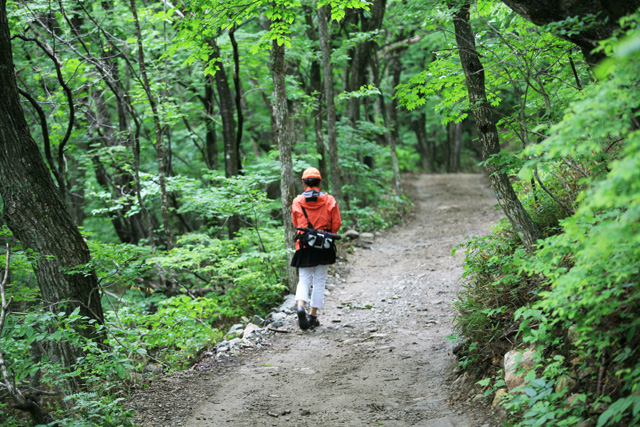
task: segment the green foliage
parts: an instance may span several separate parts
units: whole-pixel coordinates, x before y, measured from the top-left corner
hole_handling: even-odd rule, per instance
[[[123,411],[121,404],[125,399],[123,398],[114,398],[111,396],[100,396],[96,393],[81,392],[68,395],[64,400],[70,407],[76,417],[68,417],[56,420],[56,424],[62,427],[93,427],[97,426],[114,427],[134,427],[135,425],[131,419],[134,414],[130,411]]]
[[[287,88],[294,125],[302,130],[294,157],[295,172],[318,163],[313,118],[323,112],[309,72],[320,56],[314,36],[317,7],[330,7],[332,21],[344,20],[349,10],[360,10],[362,17],[332,28],[333,67],[336,77],[351,66],[353,50],[365,44],[383,46],[389,41],[408,37],[409,29],[397,4],[388,5],[395,13],[393,26],[369,31],[354,22],[368,20],[370,3],[359,0],[322,0],[311,7],[297,0],[244,2],[188,1],[174,8],[167,2],[136,2],[142,38],[132,36],[133,15],[128,2],[34,2],[8,2],[10,33],[37,39],[57,57],[52,61],[35,42],[13,37],[13,52],[20,88],[32,94],[47,116],[46,128],[41,128],[35,106],[23,99],[22,105],[38,146],[44,147],[45,130],[49,133],[54,162],[48,166],[63,173],[68,191],[64,196],[75,221],[81,224],[92,255],[91,263],[67,269],[66,273],[97,274],[106,321],[103,331],[108,349],[82,339],[74,329],[83,319],[42,310],[33,268],[37,255],[21,249],[4,227],[0,237],[15,244],[10,266],[12,281],[9,292],[17,309],[1,348],[11,354],[10,366],[21,387],[35,378],[38,368],[46,374],[43,388],[54,391],[70,374],[48,359],[32,360],[28,350],[35,345],[72,342],[86,350],[73,375],[87,383],[82,392],[50,404],[60,425],[131,425],[131,416],[120,407],[130,385],[142,380],[145,364],[160,363],[164,369],[184,368],[202,350],[210,349],[226,327],[243,316],[268,313],[284,292],[286,254],[278,189],[280,174],[279,154],[272,145],[269,54],[271,42],[287,46]],[[391,194],[390,152],[380,137],[388,132],[373,105],[391,92],[391,83],[381,78],[380,87],[365,85],[360,91],[348,92],[342,78],[336,78],[338,116],[343,116],[350,99],[362,101],[367,121],[340,124],[340,161],[346,176],[344,190],[351,198],[350,209],[343,209],[344,225],[372,231],[398,222],[411,205],[408,199]],[[211,75],[224,66],[232,89],[239,89],[244,116],[243,137],[238,149],[243,169],[241,178],[224,178],[219,99],[221,95]],[[161,205],[158,164],[151,100],[155,101],[168,152],[165,175],[169,199],[168,206]],[[438,47],[427,39],[398,56],[405,66],[422,67],[423,46]],[[400,140],[397,154],[403,171],[415,171],[417,156],[413,145]],[[66,146],[60,146],[71,120],[70,100],[58,81],[56,63],[74,98],[74,126]],[[168,207],[172,232],[178,239],[172,250],[165,251],[161,211]],[[242,228],[231,238],[227,238],[230,219],[238,219]],[[428,126],[438,140],[443,128],[431,116]],[[141,82],[143,64],[149,79],[150,94]],[[219,46],[220,59],[212,60],[213,40]],[[235,62],[232,32],[238,45],[239,65]],[[424,15],[412,11],[412,23],[424,21]],[[150,244],[147,220],[155,235],[154,249]],[[144,51],[144,65],[135,54],[140,44]],[[407,132],[402,116],[397,124]],[[240,84],[231,80],[237,70]],[[10,410],[0,404],[4,416]]]
[[[516,330],[513,318],[517,308],[528,304],[535,299],[539,284],[522,273],[521,264],[527,256],[520,244],[520,239],[506,220],[501,220],[487,236],[474,238],[456,248],[464,247],[466,255],[463,278],[467,279],[459,296],[459,300],[454,303],[457,313],[455,319],[456,328],[472,346],[467,346],[463,368],[487,369],[494,358],[500,358],[510,347]]]
[[[363,230],[372,230],[384,228],[399,222],[403,214],[410,210],[411,202],[406,198],[388,193],[388,184],[394,178],[390,168],[370,168],[367,163],[380,164],[390,164],[390,154],[387,149],[375,143],[376,138],[383,135],[385,131],[384,127],[376,123],[364,122],[359,122],[357,127],[352,126],[345,118],[337,125],[338,135],[338,141],[343,171],[343,194],[349,194],[350,202],[350,209],[342,209],[341,213],[346,227],[353,226]]]
[[[113,351],[105,351],[99,344],[80,335],[79,329],[91,328],[95,325],[88,324],[76,313],[53,312],[40,309],[24,314],[14,313],[7,317],[5,326],[0,337],[0,346],[3,351],[9,374],[19,388],[23,388],[32,382],[34,378],[39,378],[39,388],[46,391],[67,390],[67,381],[77,381],[90,385],[93,391],[67,395],[62,401],[48,399],[45,409],[54,415],[59,425],[71,427],[90,426],[132,426],[131,418],[133,414],[121,408],[122,398],[116,398],[111,394],[120,381],[128,381],[133,367],[128,358],[114,348]],[[63,341],[83,349],[85,356],[78,360],[73,371],[67,371],[58,362],[51,360],[43,350]],[[0,420],[5,425],[21,425],[19,420],[10,408],[0,404]],[[67,412],[67,405],[73,405],[73,412]]]
[[[113,329],[113,338],[108,342],[116,346],[125,344],[120,350],[129,352],[129,357],[138,359],[138,366],[143,368],[142,361],[147,355],[171,368],[185,368],[199,352],[211,349],[224,334],[212,326],[215,322],[219,324],[219,318],[224,311],[220,306],[218,298],[195,298],[185,295],[165,299],[147,299],[121,308],[116,312],[109,313],[109,318],[118,326]]]
[[[471,251],[467,261],[472,283],[459,305],[458,327],[479,344],[473,356],[482,355],[494,335],[488,334],[488,339],[474,334],[473,326],[497,323],[490,317],[503,311],[489,303],[486,321],[473,310],[483,310],[483,304],[471,305],[475,301],[486,301],[494,288],[502,286],[513,277],[512,286],[525,287],[531,296],[524,299],[504,298],[511,308],[506,321],[518,323],[519,341],[536,347],[539,364],[527,374],[523,394],[515,393],[505,407],[511,411],[517,426],[575,425],[578,421],[597,418],[597,426],[618,425],[637,425],[640,421],[640,400],[637,395],[640,384],[640,342],[638,338],[640,302],[640,225],[640,133],[637,129],[640,97],[635,89],[639,74],[639,15],[624,19],[621,34],[604,43],[603,48],[612,55],[598,70],[602,80],[587,87],[562,114],[562,120],[547,128],[548,136],[538,144],[528,146],[523,155],[526,162],[519,176],[530,180],[539,170],[543,182],[571,208],[571,214],[556,212],[554,221],[541,221],[547,214],[535,213],[548,232],[535,254],[526,254],[515,245],[501,253],[502,245],[490,246],[487,242],[504,240],[496,233],[478,243],[477,239],[466,244],[471,248],[483,248],[486,252]],[[569,376],[578,384],[571,390],[554,388],[561,378]],[[529,206],[536,197],[539,204],[545,193],[538,190],[523,199]],[[499,260],[502,277],[491,273],[497,271],[490,260]],[[537,208],[549,212],[541,203]]]

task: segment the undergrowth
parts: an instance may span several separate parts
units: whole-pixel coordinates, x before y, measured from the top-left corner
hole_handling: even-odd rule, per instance
[[[502,402],[510,417],[509,426],[627,426],[640,424],[640,320],[640,186],[640,137],[639,124],[640,95],[637,90],[637,77],[640,73],[640,34],[638,30],[640,14],[622,21],[625,33],[601,45],[612,58],[596,69],[601,80],[585,89],[578,100],[566,111],[562,121],[550,129],[548,137],[537,145],[528,147],[521,156],[525,163],[519,174],[523,182],[530,182],[538,171],[546,172],[539,175],[561,202],[540,203],[546,195],[532,186],[521,200],[545,234],[534,253],[526,253],[508,223],[501,221],[488,236],[467,241],[466,284],[457,304],[456,327],[467,343],[461,362],[462,366],[487,378],[479,383],[490,393],[506,385],[499,364],[506,350],[528,347],[535,350],[532,368],[526,372],[524,385],[514,388]]]
[[[0,334],[0,344],[10,375],[18,388],[41,394],[41,404],[60,427],[101,426],[133,426],[132,413],[122,405],[133,388],[144,388],[157,374],[188,368],[204,353],[211,350],[224,336],[230,325],[257,315],[264,317],[281,302],[286,290],[286,254],[292,245],[285,245],[281,219],[273,213],[280,205],[266,196],[267,177],[279,176],[279,163],[273,158],[266,158],[256,174],[236,179],[227,179],[213,173],[207,186],[190,179],[174,179],[169,182],[170,189],[181,194],[180,214],[192,216],[202,228],[181,235],[171,250],[152,250],[149,246],[101,242],[89,231],[84,232],[92,254],[91,263],[72,269],[78,273],[98,275],[106,323],[97,330],[104,338],[102,344],[84,338],[77,328],[86,320],[74,313],[55,312],[44,306],[34,279],[33,254],[14,244],[10,261],[11,280],[5,291],[13,301]],[[345,210],[345,227],[357,226],[365,230],[375,230],[395,224],[410,207],[408,199],[391,194],[385,189],[386,172],[363,169],[367,183],[352,194],[351,210]],[[70,342],[83,353],[70,371],[49,356],[49,349],[60,342]],[[0,405],[0,424],[8,427],[24,425],[27,421],[26,415],[15,410],[4,395]],[[226,237],[224,222],[233,215],[239,217],[243,226],[231,239]],[[94,215],[109,215],[110,206],[94,210]],[[3,226],[0,235],[11,242],[11,232]],[[302,169],[308,164],[299,160],[296,165]],[[70,381],[80,386],[70,388]]]

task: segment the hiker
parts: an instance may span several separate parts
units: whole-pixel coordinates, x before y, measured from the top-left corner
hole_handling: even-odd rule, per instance
[[[324,303],[325,284],[329,265],[335,263],[336,259],[335,237],[322,232],[337,233],[341,226],[342,222],[338,206],[334,197],[319,190],[322,178],[320,172],[315,168],[308,168],[303,172],[302,179],[304,192],[294,199],[292,207],[292,219],[295,227],[311,229],[311,232],[299,230],[296,240],[296,250],[290,266],[298,267],[299,279],[296,292],[297,312],[300,328],[304,330],[320,326],[317,316],[318,310]],[[307,316],[305,307],[309,300],[309,291],[313,284],[313,290],[311,295],[310,312]]]

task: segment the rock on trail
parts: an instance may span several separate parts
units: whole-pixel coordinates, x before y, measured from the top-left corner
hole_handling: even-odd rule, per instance
[[[153,384],[149,391],[137,393],[130,406],[136,409],[136,421],[143,426],[178,426],[201,427],[230,426],[360,426],[364,425],[454,427],[493,427],[499,424],[477,408],[451,401],[451,373],[454,365],[453,346],[446,337],[452,333],[453,302],[456,298],[462,273],[463,250],[452,257],[451,249],[472,235],[485,235],[502,214],[494,208],[496,201],[483,176],[468,174],[449,175],[418,175],[406,181],[405,187],[415,200],[415,212],[404,224],[384,233],[377,233],[371,243],[357,248],[331,270],[324,308],[319,312],[320,327],[310,331],[300,332],[297,327],[295,314],[278,315],[279,329],[290,333],[255,331],[253,335],[262,334],[257,341],[237,341],[243,345],[228,348],[203,369],[175,374]]]

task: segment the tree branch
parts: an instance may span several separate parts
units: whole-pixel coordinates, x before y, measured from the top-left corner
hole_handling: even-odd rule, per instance
[[[51,152],[50,140],[47,121],[45,112],[35,98],[25,91],[18,87],[18,92],[28,100],[36,111],[40,120],[41,128],[42,132],[45,157],[60,187],[63,188],[63,183],[60,182],[61,178],[57,171]]]
[[[61,62],[52,50],[48,48],[37,39],[28,37],[18,34],[14,36],[24,41],[28,41],[36,43],[40,48],[52,61],[56,70],[57,79],[67,97],[69,109],[69,119],[66,132],[62,140],[58,146],[58,166],[53,165],[53,158],[51,153],[49,144],[45,144],[45,152],[49,149],[47,160],[58,183],[61,193],[65,198],[66,186],[63,173],[64,155],[64,146],[68,143],[74,125],[75,117],[75,109],[72,91],[65,81],[61,71]],[[30,99],[30,103],[34,104],[35,100]],[[20,93],[24,95],[22,90]],[[39,108],[34,106],[36,110]]]
[[[536,180],[542,189],[560,206],[567,214],[572,215],[574,214],[574,210],[571,208],[567,206],[548,189],[542,182],[539,177],[538,172],[536,167],[534,170],[534,176]]]

